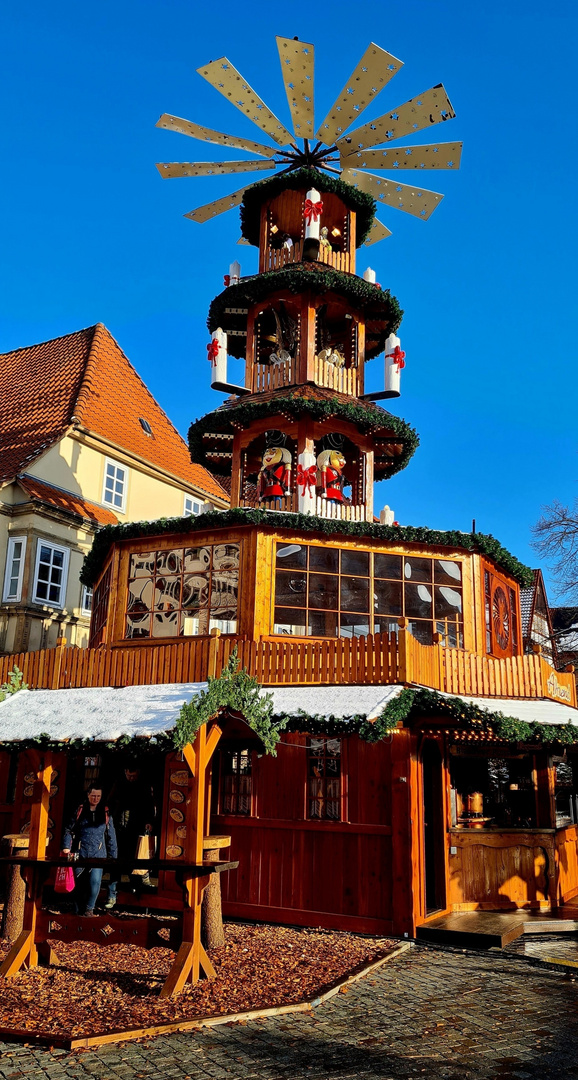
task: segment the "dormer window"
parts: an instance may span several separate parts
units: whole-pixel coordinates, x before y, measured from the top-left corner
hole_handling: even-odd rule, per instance
[[[139,421],[142,428],[146,435],[151,436],[153,435],[152,429],[148,421],[144,417],[139,417]]]

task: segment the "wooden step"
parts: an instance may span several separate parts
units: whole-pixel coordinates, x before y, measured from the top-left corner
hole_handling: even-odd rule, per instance
[[[475,912],[460,912],[440,917],[417,928],[416,935],[419,940],[440,944],[455,945],[468,948],[488,949],[492,947],[502,948],[524,933],[524,920],[519,917],[519,913]]]

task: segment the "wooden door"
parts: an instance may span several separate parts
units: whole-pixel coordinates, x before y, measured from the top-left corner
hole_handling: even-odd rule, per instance
[[[425,911],[428,916],[436,911],[446,909],[446,856],[445,852],[446,838],[444,806],[444,775],[442,754],[438,743],[432,740],[426,740],[422,747],[423,801],[423,843],[424,855],[423,862],[425,902]]]

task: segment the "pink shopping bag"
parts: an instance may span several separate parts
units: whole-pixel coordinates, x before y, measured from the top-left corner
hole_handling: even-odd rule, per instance
[[[68,893],[74,890],[75,886],[75,880],[73,870],[71,866],[62,866],[57,868],[54,888],[56,893]]]

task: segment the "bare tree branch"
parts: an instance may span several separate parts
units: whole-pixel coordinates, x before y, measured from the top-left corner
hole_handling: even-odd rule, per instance
[[[578,499],[571,507],[565,506],[556,500],[549,506],[544,507],[542,515],[532,530],[534,538],[531,546],[548,562],[548,566],[557,583],[555,591],[558,597],[567,596],[570,601],[578,601]]]

